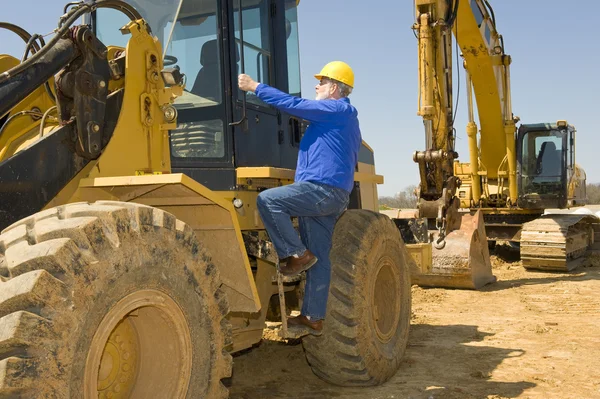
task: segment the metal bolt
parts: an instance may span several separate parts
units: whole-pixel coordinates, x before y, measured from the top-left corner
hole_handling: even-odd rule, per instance
[[[177,116],[177,112],[175,108],[171,106],[168,106],[164,108],[164,116],[166,121],[171,122],[175,120]]]
[[[100,81],[99,84],[99,85],[101,88],[105,88],[106,87],[106,83],[104,81]]]
[[[39,114],[43,114],[43,112],[39,109],[41,108],[36,107],[32,107],[31,111]],[[32,114],[30,115],[32,120],[36,121],[40,119],[41,119],[41,115]]]
[[[97,133],[98,132],[100,131],[100,126],[97,124],[93,124],[92,127],[93,132]]]
[[[233,204],[235,208],[242,208],[244,203],[243,202],[241,199],[237,198],[236,197],[233,201]]]

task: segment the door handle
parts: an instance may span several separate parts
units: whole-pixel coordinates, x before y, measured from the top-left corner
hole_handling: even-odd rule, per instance
[[[244,44],[243,15],[242,0],[239,0],[238,3],[239,8],[238,17],[239,17],[238,22],[240,30],[241,52],[240,50],[241,73],[245,75],[245,67]],[[243,90],[242,105],[242,116],[240,120],[235,122],[230,123],[229,126],[235,126],[242,125],[243,132],[248,130],[247,111],[247,93]]]

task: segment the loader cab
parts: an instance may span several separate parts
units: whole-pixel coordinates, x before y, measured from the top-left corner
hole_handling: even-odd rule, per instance
[[[518,131],[517,144],[518,204],[521,208],[532,209],[565,208],[568,200],[567,187],[569,181],[572,177],[575,169],[575,160],[574,156],[575,146],[575,129],[564,121],[560,121],[555,124],[545,124],[521,125]]]
[[[128,0],[149,23],[153,33],[163,45],[165,65],[177,65],[186,78],[186,85],[183,96],[176,99],[175,106],[178,112],[178,127],[170,132],[170,143],[172,172],[185,174],[213,190],[233,190],[237,188],[236,169],[242,167],[269,167],[295,169],[302,124],[297,119],[281,113],[261,101],[252,93],[245,93],[237,89],[237,75],[244,72],[260,82],[268,84],[291,94],[300,95],[300,80],[298,34],[296,0]],[[118,29],[129,21],[120,12],[110,9],[99,9],[92,16],[92,24],[99,39],[106,45],[125,46],[129,36],[122,36]],[[240,7],[242,13],[240,33]]]

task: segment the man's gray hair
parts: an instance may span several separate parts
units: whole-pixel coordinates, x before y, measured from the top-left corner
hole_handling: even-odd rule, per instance
[[[340,91],[341,98],[342,97],[347,97],[351,94],[353,89],[348,85],[339,81],[335,80],[332,79],[333,82],[337,84]]]

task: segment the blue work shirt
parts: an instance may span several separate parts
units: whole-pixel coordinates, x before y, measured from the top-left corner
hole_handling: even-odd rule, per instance
[[[300,143],[295,177],[295,181],[307,181],[325,184],[343,189],[350,193],[353,187],[355,167],[357,163],[358,154],[362,141],[356,107],[351,106],[349,98],[320,100],[308,100],[293,96],[264,84],[259,84],[255,92],[259,99],[289,114],[311,122]]]

